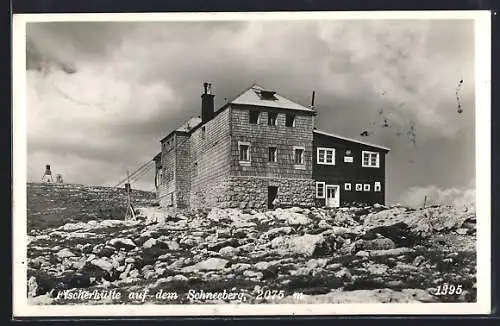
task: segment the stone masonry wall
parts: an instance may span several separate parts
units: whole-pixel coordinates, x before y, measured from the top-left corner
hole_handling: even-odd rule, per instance
[[[176,187],[175,183],[176,171],[176,163],[175,142],[175,138],[173,133],[171,136],[163,140],[161,144],[161,161],[163,178],[162,178],[158,188],[158,196],[160,205],[164,207],[173,206],[175,202],[175,193]]]
[[[226,198],[226,195],[231,188],[231,184],[228,180],[228,176],[225,175],[213,180],[211,183],[207,183],[200,185],[190,193],[190,208],[202,208],[213,207],[226,208],[230,207],[229,202]]]
[[[232,106],[231,111],[232,134],[231,151],[231,176],[254,176],[284,178],[312,178],[312,163],[313,119],[312,114],[306,112],[285,110],[279,110],[268,108],[257,108],[242,106]],[[239,164],[239,142],[250,142],[251,164]],[[295,166],[294,161],[294,147],[301,147],[305,148],[304,157],[305,166]],[[249,124],[249,109],[258,109],[260,113],[260,124]],[[285,122],[287,112],[296,114],[294,127],[286,127]],[[268,162],[269,147],[277,147],[277,162]],[[267,121],[269,112],[277,113],[277,126],[268,126]]]
[[[175,180],[176,186],[176,195],[175,201],[176,207],[181,208],[186,208],[189,206],[189,202],[190,194],[189,196],[191,182],[190,173],[190,165],[191,161],[190,154],[190,138],[189,134],[185,134],[177,133],[176,136],[176,176]]]
[[[189,205],[192,208],[218,206],[220,203],[218,192],[223,190],[226,186],[223,182],[228,178],[230,171],[230,146],[231,142],[230,125],[230,109],[226,108],[212,119],[199,128],[192,132],[190,139],[190,160],[189,165],[191,181]]]
[[[280,206],[303,206],[308,207],[314,205],[314,182],[309,179],[268,178],[262,177],[231,177],[229,181],[225,184],[225,193],[222,199],[218,204],[219,207],[247,208],[264,209],[268,208],[268,186],[274,186],[278,187],[277,198]]]

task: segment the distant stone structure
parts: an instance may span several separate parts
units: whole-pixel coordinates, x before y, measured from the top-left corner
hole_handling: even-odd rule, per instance
[[[54,181],[52,175],[51,168],[50,170],[50,165],[46,165],[46,169],[42,178],[42,182],[47,183],[53,183]]]
[[[63,178],[64,177],[60,174],[57,174],[56,177],[56,182],[59,183],[64,183]]]

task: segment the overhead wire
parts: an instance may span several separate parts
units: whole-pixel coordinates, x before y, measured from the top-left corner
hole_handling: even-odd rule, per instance
[[[152,169],[153,167],[151,164],[148,168],[144,169],[139,173],[135,175],[133,176],[135,177],[130,178],[130,181],[128,182],[135,182],[142,177]]]
[[[152,160],[149,160],[144,163],[138,168],[130,174],[126,176],[122,179],[114,186],[117,187],[118,187],[125,183],[125,182],[131,178],[132,178],[137,174],[141,172],[141,170],[144,170],[149,164],[153,162]]]

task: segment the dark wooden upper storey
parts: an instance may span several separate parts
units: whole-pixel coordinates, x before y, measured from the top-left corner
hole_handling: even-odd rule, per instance
[[[317,130],[313,130],[313,176],[315,179],[336,178],[340,179],[349,176],[354,176],[358,179],[362,180],[379,179],[384,179],[385,175],[385,156],[390,150],[389,148],[368,143]]]

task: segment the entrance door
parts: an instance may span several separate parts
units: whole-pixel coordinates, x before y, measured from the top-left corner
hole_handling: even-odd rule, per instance
[[[268,207],[269,209],[273,209],[275,205],[274,206],[274,201],[277,197],[278,187],[274,186],[268,186]]]
[[[338,185],[326,185],[326,206],[329,207],[339,207],[340,205],[340,186]]]

